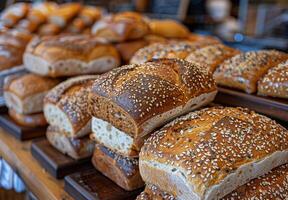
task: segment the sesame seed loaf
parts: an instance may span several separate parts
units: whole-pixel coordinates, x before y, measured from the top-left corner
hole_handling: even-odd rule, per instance
[[[71,157],[72,158],[77,160],[86,158],[92,156],[93,152],[94,152],[95,142],[90,139],[89,136],[85,136],[80,138],[72,138],[67,135],[63,133],[56,127],[49,126],[47,129],[46,136],[50,144],[55,148],[62,153]]]
[[[33,114],[22,114],[18,113],[14,110],[13,109],[9,109],[8,112],[9,116],[11,117],[13,121],[22,126],[27,127],[37,127],[46,126],[47,124],[47,122],[45,118],[43,113],[42,112]]]
[[[4,96],[5,102],[7,107],[12,109],[16,111],[17,113],[22,114],[29,114],[41,112],[43,109],[43,100],[48,91],[60,82],[60,80],[43,77],[33,74],[23,74],[19,75],[14,75],[6,77],[4,85]]]
[[[283,127],[267,117],[260,115],[246,109],[239,108],[221,107],[213,107],[198,111],[192,112],[173,121],[147,139],[141,150],[139,161],[140,172],[143,179],[147,184],[154,184],[162,190],[174,195],[181,200],[202,199],[220,199],[242,185],[259,176],[263,175],[276,167],[288,162],[288,131]]]
[[[102,145],[96,144],[94,153],[92,158],[92,162],[96,169],[102,173],[107,177],[112,180],[118,185],[124,189],[128,191],[134,190],[143,187],[144,183],[140,175],[139,170],[138,163],[138,158],[130,158],[124,157],[112,151],[108,148]]]
[[[205,105],[213,100],[217,92],[216,86],[211,74],[206,71],[199,64],[193,63],[178,59],[160,59],[152,62],[148,62],[144,64],[133,64],[120,67],[109,72],[103,75],[94,81],[89,98],[91,108],[89,109],[93,117],[92,127],[93,137],[97,142],[105,145],[113,150],[126,156],[130,156],[135,153],[134,149],[138,152],[142,145],[144,136],[148,135],[152,131],[174,118],[180,115]],[[140,145],[136,145],[137,141],[141,141]]]
[[[216,44],[214,45],[210,45],[199,49],[193,52],[186,57],[186,60],[189,61],[198,62],[202,64],[204,64],[208,66],[208,70],[213,73],[218,65],[222,63],[225,60],[240,53],[241,52],[237,50],[226,46],[222,44]]]
[[[68,76],[86,74],[90,74],[103,73],[119,65],[120,61],[119,55],[116,49],[113,45],[106,43],[103,39],[97,38],[87,35],[62,35],[58,36],[54,36],[39,38],[35,38],[28,46],[24,54],[24,64],[27,70],[37,74],[54,77],[63,76]]]
[[[55,87],[47,94],[44,100],[44,114],[49,124],[60,129],[61,132],[65,132],[70,137],[80,137],[89,134],[91,131],[91,117],[88,111],[88,94],[93,80],[97,79],[98,75],[85,75],[68,79]]]
[[[248,93],[255,93],[257,89],[257,82],[270,68],[287,59],[288,58],[288,54],[281,52],[273,50],[262,50],[260,51],[253,51],[240,54],[233,57],[223,62],[216,70],[214,74],[214,78],[216,79],[217,84],[242,90]]]
[[[138,39],[143,37],[147,34],[149,33],[149,28],[148,24],[145,19],[141,14],[134,12],[122,12],[120,13],[104,17],[96,22],[93,26],[92,29],[92,34],[98,37],[101,37],[106,39],[111,42],[121,42],[129,40]]]
[[[210,44],[209,41],[194,42],[184,41],[178,41],[174,40],[176,41],[172,41],[165,43],[157,43],[151,44],[145,47],[138,50],[131,59],[130,62],[132,64],[140,64],[144,63],[153,59],[166,58],[175,58],[184,59],[192,52],[202,47],[206,46]]]
[[[267,74],[265,74],[263,78],[258,82],[258,93],[259,95],[276,97],[287,98],[288,98],[288,58],[285,62],[281,63],[274,67],[269,70]]]

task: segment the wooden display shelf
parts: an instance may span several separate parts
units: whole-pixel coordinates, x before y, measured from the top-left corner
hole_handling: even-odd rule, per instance
[[[57,180],[44,170],[33,157],[30,152],[31,141],[21,142],[16,139],[9,134],[4,130],[0,127],[0,156],[4,158],[12,167],[19,175],[23,179],[29,191],[33,192],[38,199],[61,200],[72,200],[73,198],[68,194],[64,190],[64,181]]]

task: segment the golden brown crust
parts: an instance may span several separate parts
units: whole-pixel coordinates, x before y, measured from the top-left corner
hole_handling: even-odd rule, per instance
[[[22,126],[28,127],[32,127],[46,126],[47,124],[46,120],[43,114],[44,113],[28,114],[28,115],[17,113],[17,112],[10,108],[8,112],[9,116],[18,124]]]
[[[38,28],[38,24],[34,22],[27,19],[24,19],[20,21],[19,22],[16,27],[16,29],[21,30],[19,31],[24,31],[24,32],[26,31],[30,33],[32,33]]]
[[[257,162],[278,151],[284,151],[288,149],[288,133],[286,129],[272,120],[264,116],[255,113],[246,109],[227,107],[213,107],[190,113],[173,121],[151,136],[145,143],[141,150],[140,157],[140,163],[146,161],[152,161],[166,165],[177,166],[175,169],[184,169],[187,182],[194,186],[194,191],[202,196],[213,186],[219,184],[223,179],[243,165],[253,162]],[[156,175],[151,178],[153,185],[160,179]]]
[[[19,65],[22,64],[22,58],[23,52],[24,50],[11,45],[5,44],[7,45],[0,45],[0,71],[8,69]]]
[[[207,35],[202,35],[198,34],[190,33],[187,39],[185,40],[192,42],[198,42],[207,41],[205,42],[212,44],[210,45],[214,44],[218,44],[222,42],[217,38],[213,36]]]
[[[97,144],[93,155],[92,162],[96,169],[112,180],[118,185],[124,189],[129,191],[137,189],[143,187],[144,183],[141,178],[138,165],[138,158],[127,158],[117,154],[104,146]]]
[[[84,6],[78,16],[78,18],[79,18],[84,22],[85,26],[89,26],[95,22],[96,21],[100,19],[102,15],[102,13],[101,9],[98,8],[93,6]]]
[[[148,45],[148,42],[144,40],[133,40],[135,41],[130,41],[116,44],[116,47],[120,54],[122,58],[125,63],[128,63],[131,58],[137,50]]]
[[[157,186],[153,185],[147,184],[144,191],[139,195],[137,196],[136,200],[176,200],[176,198],[172,195],[162,191]]]
[[[286,62],[281,63],[274,67],[270,69],[266,75],[258,82],[258,93],[259,95],[277,97],[284,98],[288,98],[288,60],[284,61]]]
[[[81,18],[77,18],[75,19],[67,26],[66,31],[69,33],[80,33],[84,30],[86,26],[84,22]]]
[[[227,60],[219,66],[216,70],[214,74],[214,78],[216,79],[217,84],[242,90],[248,93],[252,93],[256,92],[257,88],[257,82],[270,68],[287,59],[288,58],[288,54],[281,52],[273,50],[262,50],[260,51],[255,51],[243,53],[235,56]]]
[[[181,24],[174,20],[170,20],[168,19],[166,20],[153,20],[149,22],[149,26],[152,34],[159,35],[166,38],[187,38],[189,35],[189,29],[187,28],[182,24]]]
[[[13,29],[14,30],[5,31],[7,32],[2,32],[0,35],[0,45],[11,45],[16,47],[22,50],[23,48],[24,50],[26,46],[32,38],[32,36],[31,34],[26,32]]]
[[[13,27],[18,21],[26,16],[30,8],[30,4],[28,3],[16,3],[10,6],[6,9],[5,9],[1,15],[1,20],[5,25],[5,26],[9,27]]]
[[[208,66],[208,70],[213,73],[219,64],[220,64],[225,60],[240,53],[241,52],[237,50],[229,47],[222,44],[216,44],[214,45],[210,45],[199,49],[193,52],[186,57],[186,61],[198,62],[201,64],[206,64],[204,65]]]
[[[62,29],[58,26],[54,24],[48,23],[49,24],[44,24],[40,26],[37,32],[40,36],[48,36],[55,35],[61,32]]]

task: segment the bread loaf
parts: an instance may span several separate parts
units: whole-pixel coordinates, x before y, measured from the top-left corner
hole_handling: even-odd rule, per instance
[[[44,100],[44,113],[46,118],[48,122],[51,126],[56,127],[62,132],[71,137],[81,137],[90,133],[91,131],[91,117],[88,111],[88,93],[93,80],[97,79],[97,75],[86,75],[72,78],[65,81],[61,83],[48,92]]]
[[[140,188],[144,186],[144,182],[143,182],[139,172],[138,162],[138,158],[129,158],[121,156],[107,148],[101,145],[97,144],[93,155],[92,162],[96,169],[102,173],[107,177],[112,180],[118,185],[124,189],[128,191],[134,190]]]
[[[219,66],[216,70],[214,74],[217,84],[237,89],[242,90],[248,93],[255,93],[257,89],[257,83],[260,78],[272,67],[285,60],[288,58],[288,54],[273,50],[262,50],[260,51],[255,51],[243,53],[235,56],[227,60]]]
[[[149,26],[152,34],[159,35],[166,38],[187,38],[189,35],[189,29],[184,26],[176,21],[172,20],[152,20],[149,22]]]
[[[28,13],[27,18],[29,20],[37,24],[41,24],[47,21],[48,16],[58,8],[58,6],[55,2],[51,2],[52,1],[48,2],[40,2],[34,3],[32,8],[30,12]]]
[[[12,109],[9,109],[8,112],[9,116],[11,117],[13,121],[22,126],[27,127],[33,127],[31,128],[37,127],[46,126],[47,124],[46,120],[42,112],[41,113],[31,114],[22,114],[18,113]]]
[[[221,64],[223,61],[240,53],[241,52],[237,50],[226,46],[222,44],[216,44],[214,45],[210,45],[196,50],[187,56],[186,59],[188,61],[198,62],[207,66],[208,66],[208,70],[213,73],[219,64]]]
[[[12,68],[13,67],[17,66],[23,63],[22,62],[23,49],[18,49],[20,48],[10,45],[1,45],[0,43],[0,71]],[[0,37],[1,39],[1,35]]]
[[[220,199],[242,185],[259,176],[263,175],[272,169],[283,164],[288,163],[288,131],[283,127],[267,117],[260,115],[246,109],[234,108],[212,107],[188,114],[175,120],[168,124],[148,138],[141,150],[139,161],[140,172],[143,179],[147,184],[152,184],[182,200],[201,199]]]
[[[14,110],[20,114],[29,114],[41,112],[43,108],[43,99],[47,92],[56,85],[60,82],[59,80],[42,77],[34,74],[26,74],[22,75],[15,75],[9,76],[5,79],[4,90],[4,96],[5,102],[7,107]]]
[[[91,26],[93,23],[101,18],[102,13],[101,9],[98,8],[94,6],[84,6],[80,13],[79,12],[78,18],[82,20],[86,27],[87,26]]]
[[[80,33],[84,30],[86,26],[83,20],[79,18],[74,19],[67,27],[66,30],[68,33]]]
[[[122,12],[124,13],[119,13],[114,15],[105,17],[95,23],[92,29],[92,33],[96,36],[105,38],[111,42],[122,42],[128,40],[138,39],[141,38],[146,35],[149,31],[149,27],[147,23],[144,19],[143,16],[138,13],[132,12]]]
[[[159,189],[157,186],[153,185],[147,184],[144,191],[139,195],[137,196],[136,200],[177,200],[177,198],[171,194],[170,194]]]
[[[211,75],[198,64],[190,63],[186,61],[177,59],[160,59],[153,62],[148,62],[144,64],[136,64],[124,66],[114,69],[95,80],[92,86],[91,94],[89,96],[91,114],[93,115],[92,126],[93,138],[99,143],[124,156],[133,156],[137,152],[142,145],[143,137],[147,135],[156,128],[164,124],[168,121],[180,115],[205,105],[212,101],[217,93],[217,89],[214,81]]]
[[[54,77],[63,76],[70,76],[95,73],[103,73],[119,65],[120,63],[120,59],[117,50],[110,44],[108,44],[104,41],[97,38],[86,35],[62,35],[58,36],[41,38],[35,38],[28,46],[24,55],[24,63],[27,70],[37,74]]]
[[[16,47],[20,50],[23,51],[28,43],[29,43],[32,38],[32,35],[29,33],[17,30],[13,29],[15,30],[11,30],[0,33],[0,45],[11,45]],[[22,57],[22,54],[21,55]]]
[[[19,22],[16,27],[16,29],[21,31],[23,32],[27,32],[32,33],[38,28],[38,24],[32,21],[25,19],[24,19],[20,21]]]
[[[2,22],[3,22],[5,26],[9,27],[13,27],[18,21],[26,16],[29,10],[30,6],[30,4],[26,3],[16,3],[10,6],[1,13],[1,17],[0,18]]]
[[[49,36],[56,35],[61,32],[62,28],[61,30],[61,27],[57,26],[58,25],[47,23],[49,24],[44,24],[39,27],[38,32],[37,30],[38,35],[43,36]]]
[[[264,77],[262,77],[258,83],[258,93],[259,95],[277,97],[284,98],[288,98],[288,58],[286,61],[281,63],[276,66],[272,67]]]

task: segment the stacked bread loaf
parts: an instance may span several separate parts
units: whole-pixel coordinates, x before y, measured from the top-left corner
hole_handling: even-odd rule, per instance
[[[132,190],[143,186],[138,167],[138,154],[145,138],[147,138],[152,131],[174,118],[180,115],[205,105],[213,100],[217,91],[212,75],[206,71],[198,64],[176,59],[161,59],[141,64],[133,64],[114,69],[95,80],[92,86],[91,93],[89,96],[92,118],[92,133],[91,137],[97,143],[92,162],[97,169],[120,186],[126,190]]]
[[[138,199],[179,199],[183,200],[200,199],[245,199],[271,199],[267,197],[273,197],[272,199],[287,199],[287,178],[288,148],[288,131],[283,127],[272,120],[266,117],[245,109],[240,108],[218,107],[211,107],[196,112],[192,112],[173,121],[154,133],[145,143],[141,150],[139,161],[140,174],[147,185],[146,191],[140,195]],[[258,177],[264,175],[264,177]]]

